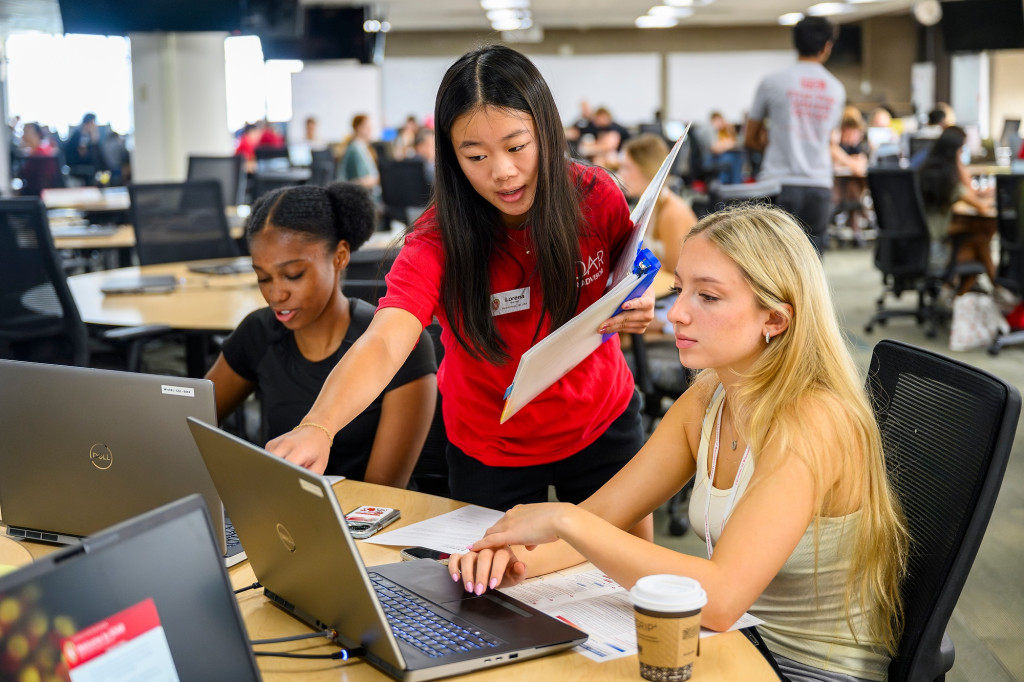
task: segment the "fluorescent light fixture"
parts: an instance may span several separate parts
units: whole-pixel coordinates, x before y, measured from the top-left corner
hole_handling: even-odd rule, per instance
[[[691,7],[698,3],[693,0],[663,0],[664,4],[672,7],[679,8],[684,8]]]
[[[524,17],[518,16],[512,16],[510,17],[503,17],[496,19],[491,19],[491,25],[493,30],[498,31],[509,31],[518,30],[524,27],[524,21],[529,21],[532,26],[532,19],[528,16]]]
[[[643,15],[637,18],[634,23],[639,28],[667,28],[676,26],[678,22],[676,18],[672,16]]]
[[[693,16],[694,10],[682,7],[676,7],[665,5],[652,6],[648,11],[649,16],[683,18]]]
[[[794,25],[804,18],[804,14],[799,12],[793,12],[791,13],[787,13],[779,16],[777,20],[778,24],[786,26],[790,25]]]
[[[849,4],[866,4],[879,2],[881,0],[844,0]]]
[[[530,0],[480,0],[480,5],[485,11],[505,9],[524,9],[530,7]]]
[[[491,10],[486,13],[487,19],[492,22],[518,20],[522,17],[522,11],[513,9],[501,9],[499,10]]]
[[[822,2],[811,6],[807,9],[807,14],[811,16],[830,16],[848,13],[855,10],[852,6],[844,2]]]

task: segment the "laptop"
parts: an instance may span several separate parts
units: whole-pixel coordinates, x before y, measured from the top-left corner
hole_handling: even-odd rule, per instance
[[[0,604],[7,605],[0,629],[0,646],[6,655],[0,666],[0,679],[70,679],[76,682],[135,682],[139,680],[220,680],[257,681],[261,679],[226,571],[219,559],[204,500],[194,494],[88,537],[76,546],[38,558],[32,564],[0,578]]]
[[[253,273],[251,257],[242,257],[190,262],[187,266],[188,271],[202,274],[219,275]]]
[[[116,276],[103,279],[100,289],[103,294],[132,294],[165,293],[173,292],[177,286],[177,278],[173,275],[140,275],[136,276]]]
[[[501,593],[490,591],[481,596],[469,594],[450,578],[446,567],[429,559],[366,567],[347,528],[339,502],[326,479],[200,421],[189,417],[189,426],[220,494],[228,505],[256,576],[271,602],[318,630],[329,628],[337,630],[337,642],[346,648],[365,647],[365,660],[394,678],[411,681],[435,679],[549,654],[583,643],[588,635]],[[448,631],[443,635],[424,632],[436,626]]]
[[[0,509],[9,536],[63,544],[77,543],[82,537],[193,492],[204,496],[228,566],[246,558],[232,528],[226,528],[223,506],[188,429],[186,416],[216,421],[213,383],[207,380],[4,360],[0,360]]]

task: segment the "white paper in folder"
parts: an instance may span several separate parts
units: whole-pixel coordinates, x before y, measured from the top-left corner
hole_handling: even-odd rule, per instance
[[[505,395],[505,403],[500,423],[504,423],[524,406],[570,371],[612,335],[596,333],[600,324],[615,314],[624,302],[643,294],[650,285],[661,265],[649,250],[643,248],[643,240],[657,200],[689,129],[688,125],[664,161],[659,171],[644,192],[630,216],[634,228],[630,239],[611,273],[603,296],[523,354],[512,383]]]

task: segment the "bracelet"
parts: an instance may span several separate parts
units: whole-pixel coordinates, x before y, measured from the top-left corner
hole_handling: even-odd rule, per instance
[[[316,428],[320,430],[328,437],[329,441],[329,447],[333,447],[333,436],[329,430],[325,427],[317,423],[309,422],[302,422],[292,429],[293,431],[303,427],[312,427]]]

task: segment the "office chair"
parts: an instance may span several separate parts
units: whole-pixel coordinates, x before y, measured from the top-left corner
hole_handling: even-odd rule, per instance
[[[954,643],[944,632],[981,543],[999,491],[1020,414],[1021,398],[1016,388],[998,377],[946,356],[892,340],[882,340],[873,350],[867,383],[882,436],[887,471],[906,518],[910,539],[907,573],[901,589],[905,623],[897,654],[890,664],[888,673],[890,682],[941,680],[953,665]]]
[[[109,330],[91,339],[67,283],[66,275],[53,241],[44,204],[39,198],[22,197],[0,200],[0,339],[0,358],[89,366],[94,354],[116,350],[124,361],[118,365],[137,372],[141,365],[142,343],[170,332],[165,324]]]
[[[342,292],[348,297],[358,298],[376,306],[381,298],[385,296],[387,289],[385,280],[381,279],[350,279],[346,277],[342,283]]]
[[[40,196],[44,189],[59,188],[66,186],[60,160],[57,156],[30,156],[20,159],[18,175],[22,182],[22,188],[19,192],[20,196]]]
[[[442,396],[438,390],[435,412],[427,437],[412,475],[412,481],[418,491],[444,497],[450,497],[450,489],[448,479],[448,466],[446,456],[448,441],[442,415]],[[425,328],[432,341],[438,368],[444,357],[444,348],[440,340],[441,326],[435,321]]]
[[[129,185],[131,218],[136,238],[136,251],[141,265],[220,258],[236,257],[240,255],[238,246],[230,235],[221,192],[221,183],[216,180],[203,180],[194,182],[135,184]]]
[[[643,334],[629,334],[631,357],[627,356],[627,363],[632,371],[635,383],[643,398],[641,417],[645,433],[645,440],[649,437],[669,407],[689,386],[691,379],[691,371],[680,364],[678,353],[674,343],[656,344],[649,346]],[[669,519],[669,535],[682,536],[689,526],[687,504],[693,483],[691,479],[669,502],[666,509]]]
[[[246,176],[244,163],[245,159],[241,155],[229,156],[198,156],[190,155],[188,159],[187,182],[212,179],[220,182],[223,196],[228,205],[240,205],[245,204],[246,189]]]
[[[381,166],[380,173],[382,200],[390,218],[410,226],[430,202],[431,188],[423,161],[419,159],[401,159]]]
[[[891,317],[913,316],[919,324],[923,324],[929,339],[937,336],[938,326],[948,319],[949,313],[937,304],[943,285],[957,287],[961,278],[985,272],[984,265],[977,261],[957,262],[958,238],[951,241],[950,258],[944,269],[936,270],[930,266],[931,241],[917,175],[914,170],[895,168],[872,168],[868,174],[868,184],[876,215],[878,230],[874,262],[883,275],[883,291],[876,301],[876,311],[864,327],[866,333],[872,332],[875,324],[885,325]],[[917,305],[912,308],[887,308],[885,302],[890,295],[898,299],[906,290],[917,294]]]
[[[996,175],[996,199],[1000,254],[995,284],[1004,287],[1020,297],[1024,297],[1024,175]],[[996,336],[988,349],[989,354],[996,355],[1005,346],[1024,342],[1024,329]]]

